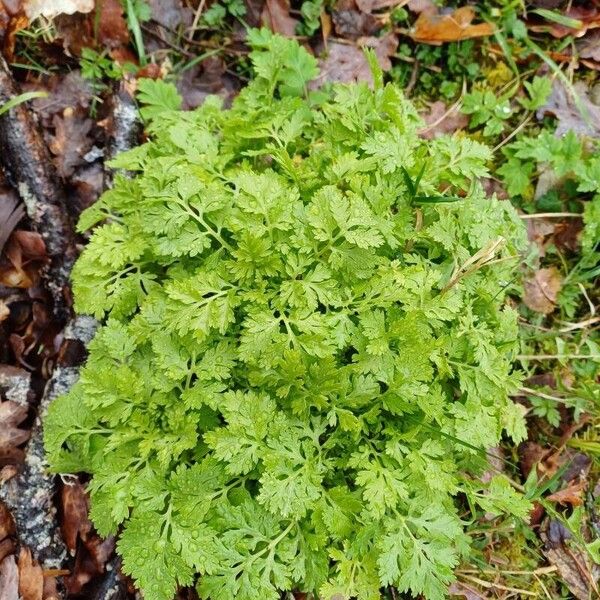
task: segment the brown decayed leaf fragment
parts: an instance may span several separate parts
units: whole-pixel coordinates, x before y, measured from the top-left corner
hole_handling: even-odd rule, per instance
[[[494,31],[494,26],[488,23],[471,24],[476,14],[471,6],[465,6],[457,9],[450,14],[438,14],[427,11],[421,12],[413,27],[409,32],[409,36],[415,41],[428,44],[439,45],[443,43],[460,41],[472,38],[492,35]]]
[[[363,36],[369,36],[375,34],[381,27],[380,21],[376,16],[372,15],[368,12],[363,12],[355,0],[339,0],[336,4],[332,12],[332,18],[336,34],[340,37],[355,40]]]
[[[0,254],[10,235],[25,213],[24,208],[15,192],[12,190],[4,187],[0,187]]]
[[[28,407],[11,401],[0,402],[0,450],[4,450],[8,448],[19,446],[28,440],[30,433],[27,431],[19,428],[18,425],[27,417]]]
[[[579,27],[570,27],[561,23],[549,21],[538,22],[540,21],[530,22],[527,25],[530,30],[536,32],[545,32],[549,33],[556,38],[563,38],[570,35],[576,38],[584,37],[588,30],[600,27],[600,10],[589,2],[589,5],[569,6],[566,10],[562,11],[562,16],[579,22]]]
[[[56,157],[55,161],[59,175],[64,178],[68,178],[83,161],[83,157],[92,146],[92,140],[88,135],[93,125],[92,121],[79,115],[80,114],[69,107],[64,110],[62,116],[54,115],[53,124],[55,128],[55,134],[49,144],[50,151]]]
[[[326,82],[338,82],[347,83],[357,81],[364,81],[373,84],[372,74],[369,65],[361,48],[353,45],[336,42],[329,42],[327,48],[327,56],[319,61],[320,74],[310,87],[317,88]],[[387,70],[391,68],[390,56],[395,52],[398,44],[398,38],[391,33],[380,38],[368,37],[358,39],[360,45],[373,48],[379,63],[383,70]]]
[[[289,0],[266,0],[261,15],[261,24],[269,28],[274,32],[286,36],[294,36],[296,27],[298,20],[290,16],[290,5]]]
[[[32,559],[31,551],[26,548],[22,548],[18,558],[19,576],[19,592],[22,600],[43,600],[43,593],[44,581],[42,568],[36,561]]]
[[[549,98],[546,104],[537,111],[536,115],[539,120],[548,114],[554,115],[558,121],[555,136],[560,137],[572,130],[577,134],[596,138],[600,138],[600,106],[596,105],[590,98],[586,83],[582,81],[576,82],[573,87],[578,99],[578,103],[559,81],[555,81]]]
[[[19,600],[19,592],[18,585],[19,575],[17,565],[13,555],[9,555],[0,562],[0,600]]]
[[[572,481],[567,487],[556,492],[548,496],[547,500],[561,504],[567,505],[568,504],[574,507],[582,505],[584,502],[582,495],[587,487],[587,480],[581,480],[579,481]]]
[[[4,251],[4,255],[0,261],[0,283],[8,287],[23,288],[31,288],[39,278],[39,267],[48,260],[45,245],[39,233],[22,230],[15,230],[9,239]]]
[[[100,11],[98,19],[98,40],[101,45],[110,48],[115,48],[122,45],[126,45],[129,41],[129,32],[124,15],[123,4],[118,0],[96,0],[96,4]]]
[[[419,131],[419,135],[425,139],[431,139],[463,129],[468,125],[469,120],[468,116],[460,112],[458,105],[455,105],[449,108],[443,101],[435,101],[429,105],[429,110],[425,113],[421,115],[427,126]]]
[[[89,507],[88,498],[84,488],[80,482],[74,481],[64,485],[62,489],[61,497],[63,512],[63,518],[61,528],[64,540],[69,550],[73,553],[76,551],[78,537],[85,541],[93,527],[88,517]]]
[[[574,597],[580,600],[589,600],[594,597],[599,597],[597,583],[600,572],[600,566],[590,564],[587,554],[572,543],[572,534],[557,520],[547,519],[540,532],[540,536],[544,544],[543,553],[551,564],[556,566],[560,575]]]
[[[525,279],[524,284],[524,292],[523,301],[530,309],[543,314],[550,314],[555,308],[557,297],[562,285],[562,279],[557,267],[550,267],[537,270],[530,276]]]

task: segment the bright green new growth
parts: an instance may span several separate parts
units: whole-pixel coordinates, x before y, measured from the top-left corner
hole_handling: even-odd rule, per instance
[[[517,337],[516,314],[503,300],[514,274],[524,233],[510,203],[486,198],[475,180],[486,173],[489,149],[462,136],[421,140],[416,109],[374,67],[375,91],[360,83],[311,93],[308,82],[317,75],[316,61],[294,42],[255,30],[250,36],[256,78],[227,111],[214,98],[192,113],[177,112],[179,100],[164,83],[142,83],[152,141],[118,158],[114,165],[138,173],[131,181],[122,177],[80,221],[82,231],[98,224],[73,274],[77,311],[108,319],[90,346],[90,357],[73,391],[53,403],[46,422],[46,446],[54,472],[91,472],[92,519],[102,534],[121,532],[117,550],[148,600],[170,600],[178,585],[197,583],[201,597],[216,600],[276,600],[281,590],[315,591],[320,598],[376,599],[387,584],[432,599],[442,598],[462,555],[470,550],[455,497],[473,510],[525,516],[528,505],[500,474],[486,484],[477,476],[487,467],[485,453],[506,432],[517,441],[525,436],[522,414],[509,398],[520,382],[510,368]]]

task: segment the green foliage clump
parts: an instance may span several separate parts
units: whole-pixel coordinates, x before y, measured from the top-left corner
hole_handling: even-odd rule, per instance
[[[197,584],[200,597],[216,600],[277,600],[282,589],[316,592],[319,598],[377,599],[384,585],[432,599],[443,598],[460,558],[470,550],[459,507],[524,517],[529,507],[501,474],[486,483],[477,476],[487,465],[485,452],[506,432],[517,442],[525,436],[522,414],[509,398],[520,383],[510,364],[517,344],[516,313],[503,302],[523,243],[522,226],[509,203],[486,198],[476,179],[486,174],[489,149],[462,136],[425,141],[416,134],[421,124],[413,106],[374,68],[375,88],[356,83],[311,92],[310,80],[317,75],[316,60],[294,42],[256,30],[250,34],[255,78],[227,111],[214,98],[192,113],[179,112],[171,90],[142,85],[147,101],[158,100],[147,112],[151,141],[119,157],[114,165],[136,173],[133,179],[122,178],[81,218],[82,231],[98,224],[72,275],[77,310],[106,320],[90,346],[90,357],[75,388],[52,404],[46,423],[46,444],[52,471],[91,473],[92,519],[102,535],[121,531],[118,545],[125,571],[133,576],[148,600],[170,600],[178,585]]]

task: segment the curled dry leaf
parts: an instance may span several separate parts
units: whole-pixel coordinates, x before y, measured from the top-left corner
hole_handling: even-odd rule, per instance
[[[581,81],[576,82],[573,87],[577,97],[577,101],[570,94],[557,79],[553,85],[551,94],[546,104],[538,110],[536,114],[539,120],[548,114],[555,116],[558,122],[555,134],[559,138],[571,130],[580,135],[600,138],[600,106],[596,105],[590,98],[588,88],[585,82]]]
[[[556,303],[557,297],[562,285],[562,277],[556,267],[551,267],[538,270],[524,280],[524,292],[523,301],[530,309],[543,314],[548,314],[554,311]]]
[[[408,33],[413,40],[418,42],[436,45],[448,42],[454,42],[472,38],[492,35],[495,30],[493,25],[486,23],[472,24],[476,12],[469,6],[463,6],[448,14],[439,14],[426,10],[421,12],[413,27]]]
[[[18,562],[19,576],[19,594],[23,600],[43,600],[43,593],[44,581],[42,568],[37,562],[33,560],[30,549],[22,548],[20,553]]]
[[[94,0],[26,0],[23,4],[24,10],[30,21],[40,16],[51,19],[61,14],[72,14],[78,12],[83,13],[87,13],[92,11],[94,7]]]
[[[17,565],[14,556],[11,555],[4,558],[0,563],[0,600],[19,600],[19,588],[18,590],[19,575]]]
[[[68,549],[73,553],[76,551],[78,537],[85,541],[92,529],[92,525],[88,517],[89,507],[88,497],[82,484],[78,480],[64,485],[61,494],[61,499],[63,511],[63,517],[61,529],[65,543]]]
[[[27,406],[10,401],[0,402],[0,450],[4,450],[8,448],[19,446],[28,440],[30,433],[18,427],[21,422],[25,420],[28,411]]]
[[[261,15],[261,24],[269,28],[274,32],[286,36],[294,36],[298,20],[290,16],[290,5],[289,0],[266,0]]]
[[[547,500],[565,505],[570,505],[574,507],[582,505],[584,502],[583,493],[587,487],[587,480],[572,481],[567,487],[552,494],[547,497]]]
[[[9,536],[14,535],[16,530],[14,520],[10,511],[4,502],[0,501],[0,541],[2,541]]]
[[[39,233],[21,230],[15,230],[11,236],[5,248],[4,255],[0,261],[0,283],[8,287],[23,288],[31,288],[39,278],[39,268],[48,261],[45,245]]]

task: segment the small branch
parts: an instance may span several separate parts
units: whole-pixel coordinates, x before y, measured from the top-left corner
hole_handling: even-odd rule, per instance
[[[568,212],[548,212],[544,213],[522,214],[518,215],[522,219],[550,218],[563,218],[567,217],[574,218],[581,218],[582,214],[578,213]]]
[[[66,200],[64,190],[57,180],[52,164],[51,158],[38,126],[26,104],[18,104],[0,116],[0,162],[9,180],[18,192],[25,205],[34,227],[43,238],[50,261],[49,266],[42,273],[45,283],[53,298],[55,313],[65,322],[70,315],[70,300],[69,276],[76,254],[74,234],[66,209]],[[11,75],[5,60],[0,55],[0,105],[8,102],[19,95],[19,90]]]
[[[530,360],[532,361],[555,360],[561,360],[566,359],[570,360],[574,359],[589,360],[600,360],[600,355],[589,355],[567,354],[541,354],[537,355],[517,355],[515,359],[522,361]]]

